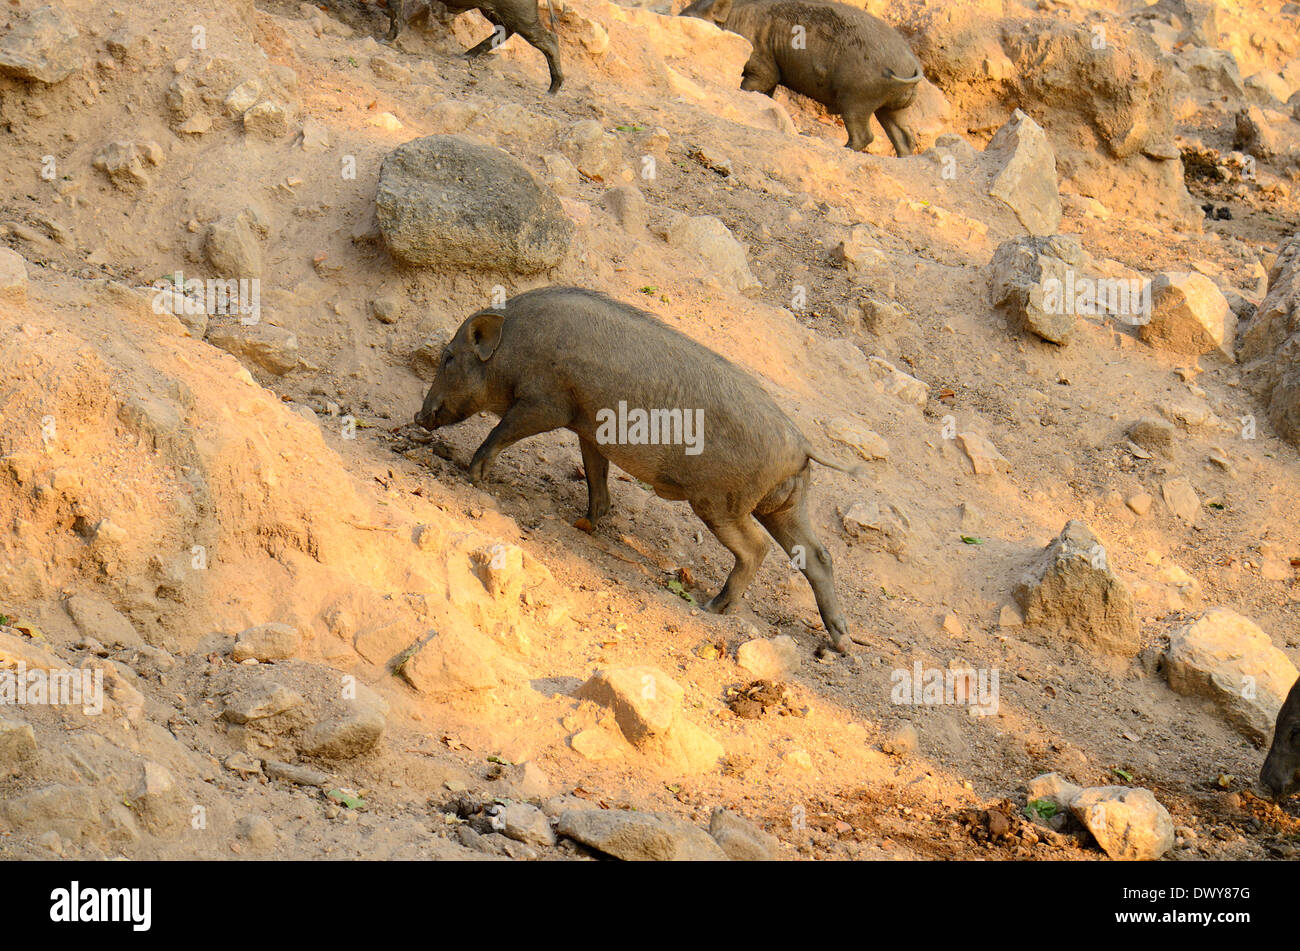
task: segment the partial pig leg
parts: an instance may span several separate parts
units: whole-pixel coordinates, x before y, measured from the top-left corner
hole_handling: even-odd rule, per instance
[[[404,24],[404,0],[387,0],[387,5],[390,16],[390,28],[383,42],[391,43],[396,39]]]
[[[508,410],[477,450],[471,462],[468,472],[471,482],[476,485],[483,482],[489,469],[497,456],[505,449],[524,438],[563,427],[569,422],[569,413],[554,404],[518,402]]]
[[[876,116],[899,157],[909,156],[915,153],[915,141],[911,133],[900,120],[901,110],[895,110],[882,107],[875,112]]]
[[[747,514],[738,518],[717,518],[703,513],[693,502],[691,506],[722,544],[735,555],[736,562],[721,591],[704,606],[707,611],[719,614],[726,613],[737,604],[759,568],[768,550],[769,543],[751,516]]]
[[[763,525],[807,578],[814,593],[821,617],[834,648],[838,651],[848,653],[851,649],[848,625],[836,595],[830,554],[816,536],[808,520],[805,501],[808,477],[806,469],[800,477],[800,482],[785,505],[773,512],[756,516]]]
[[[871,111],[865,108],[856,106],[851,106],[844,109],[842,116],[848,135],[847,148],[856,151],[865,151],[874,139],[874,135],[870,127]]]
[[[610,498],[608,486],[608,461],[599,451],[597,445],[582,437],[579,437],[582,458],[589,494],[589,504],[586,516],[587,521],[593,526],[610,510]]]
[[[518,34],[546,56],[551,80],[548,93],[555,94],[565,80],[560,65],[559,44],[557,35],[545,29],[539,20],[534,24],[522,25],[517,30]]]
[[[464,59],[473,59],[495,49],[506,42],[515,32],[503,24],[497,15],[488,12],[480,9],[480,13],[484,15],[494,27],[493,33],[484,40],[463,54]]]

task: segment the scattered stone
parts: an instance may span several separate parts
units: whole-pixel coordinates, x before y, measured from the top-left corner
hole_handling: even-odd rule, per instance
[[[525,803],[515,802],[504,806],[496,817],[501,823],[501,832],[506,836],[517,841],[536,846],[549,847],[556,843],[556,836],[545,813],[538,807]]]
[[[1076,818],[1086,826],[1101,847],[1112,860],[1145,861],[1157,859],[1174,846],[1174,833],[1172,821],[1167,811],[1148,789],[1114,786],[1086,788],[1073,801],[1070,807]]]
[[[760,638],[748,641],[741,645],[737,652],[737,665],[749,672],[759,679],[778,681],[786,679],[799,669],[801,662],[796,642],[788,634],[769,639]]]
[[[79,33],[71,14],[56,6],[44,5],[33,10],[24,18],[19,20],[0,41],[0,75],[52,85],[60,82],[82,68],[85,60],[79,49]]]
[[[750,271],[745,249],[720,219],[712,215],[682,216],[666,232],[667,242],[697,261],[722,282],[747,296],[756,296],[762,286]]]
[[[241,213],[217,221],[210,226],[205,238],[204,249],[205,255],[220,277],[227,279],[260,278],[263,270],[263,259],[261,247],[257,239],[251,214]]]
[[[328,151],[331,147],[331,141],[327,127],[313,117],[307,116],[303,122],[301,147],[304,152],[311,153],[320,153]]]
[[[208,343],[233,355],[243,363],[277,376],[282,376],[296,369],[301,365],[298,340],[296,333],[263,321],[247,325],[237,322],[210,326],[206,338]]]
[[[890,731],[882,741],[881,748],[883,752],[900,757],[910,756],[916,750],[919,740],[919,735],[914,725],[906,723],[898,726]]]
[[[906,552],[911,531],[911,522],[903,510],[891,503],[874,500],[854,503],[841,517],[844,530],[851,538],[864,541],[871,547],[899,556]]]
[[[93,167],[104,172],[115,186],[124,189],[149,186],[152,181],[147,168],[160,166],[165,158],[161,145],[155,142],[114,141],[109,143],[97,152],[92,161]]]
[[[1067,306],[1066,296],[1092,262],[1075,236],[1053,234],[1045,237],[1021,237],[1008,240],[999,245],[987,269],[991,304],[1006,311],[1015,327],[1055,344],[1066,344],[1073,333],[1076,319],[1075,307]]]
[[[889,457],[889,445],[885,439],[855,420],[842,417],[837,417],[825,424],[827,435],[832,439],[855,450],[865,460],[881,460]]]
[[[1190,355],[1201,355],[1217,350],[1232,360],[1236,330],[1236,318],[1224,296],[1210,279],[1198,272],[1178,273],[1165,272],[1157,275],[1151,285],[1152,310],[1149,321],[1139,327],[1139,335],[1142,340],[1159,349]]]
[[[1167,456],[1171,454],[1175,441],[1176,429],[1170,422],[1154,417],[1142,417],[1132,424],[1128,431],[1128,437],[1136,444],[1153,452],[1157,452]]]
[[[1043,130],[1024,112],[1017,109],[1010,120],[994,136],[985,149],[986,154],[997,156],[1002,166],[993,178],[988,194],[1009,206],[1030,235],[1055,235],[1059,230],[1062,214],[1054,152]]]
[[[1136,514],[1140,516],[1145,516],[1150,510],[1154,500],[1152,496],[1145,492],[1135,492],[1127,498],[1125,504]]]
[[[383,734],[386,724],[384,715],[377,709],[363,706],[359,709],[315,723],[304,732],[298,743],[300,751],[306,755],[332,759],[350,759],[368,752],[376,746]]]
[[[624,162],[621,144],[616,136],[606,132],[599,122],[592,120],[581,120],[571,127],[562,145],[564,151],[582,175],[595,181],[612,182],[624,168]]]
[[[235,690],[227,696],[222,714],[223,718],[235,724],[246,724],[252,721],[274,717],[300,708],[305,702],[302,696],[279,683],[268,680],[261,680],[245,688]]]
[[[586,809],[565,811],[560,816],[555,830],[561,835],[575,840],[600,852],[625,861],[710,861],[727,860],[727,855],[715,840],[704,830],[664,814],[635,811]]]
[[[301,649],[301,635],[295,627],[281,623],[266,623],[245,630],[238,635],[232,651],[232,659],[237,663],[251,658],[262,662],[292,659]]]
[[[1011,464],[988,439],[975,432],[958,433],[955,440],[965,453],[974,475],[995,475],[1001,472],[1010,472]]]
[[[1028,783],[1027,790],[1027,801],[1046,801],[1052,803],[1062,810],[1069,809],[1084,790],[1080,787],[1071,783],[1056,773],[1040,774]]]
[[[770,861],[776,859],[779,846],[777,839],[735,813],[721,806],[715,806],[711,814],[709,833],[729,859],[737,861]]]
[[[1131,593],[1110,568],[1106,551],[1086,524],[1073,520],[1067,523],[1061,534],[1048,545],[1043,555],[1014,586],[1013,593],[1027,623],[1042,626],[1066,634],[1090,650],[1130,657],[1136,654],[1139,647],[1137,618]]]
[[[246,816],[240,818],[236,825],[236,835],[256,851],[266,851],[276,846],[277,838],[273,825],[268,819],[262,816]]]
[[[78,629],[84,636],[93,638],[113,648],[140,648],[145,646],[144,641],[129,620],[122,615],[105,598],[92,594],[76,594],[65,601],[64,606]]]
[[[0,718],[0,778],[18,775],[25,764],[37,755],[37,745],[33,729],[29,724],[19,721]]]
[[[896,398],[905,403],[923,408],[927,401],[929,388],[926,383],[898,369],[892,363],[882,358],[873,356],[868,359],[868,370],[871,380],[877,391]]]
[[[1200,514],[1200,501],[1195,491],[1188,480],[1184,478],[1180,478],[1165,481],[1161,487],[1162,498],[1172,513],[1177,517],[1191,524],[1195,524]]]
[[[627,233],[634,235],[642,235],[646,233],[648,217],[647,206],[643,193],[634,185],[621,185],[607,190],[602,199],[602,204],[615,218]]]
[[[375,201],[379,226],[390,252],[407,265],[448,269],[482,268],[533,273],[557,265],[567,253],[575,230],[554,194],[540,183],[526,167],[501,150],[475,144],[457,136],[435,135],[409,141],[384,157]]]
[[[243,127],[246,134],[268,140],[278,140],[289,133],[291,120],[289,109],[282,103],[272,100],[265,100],[249,108],[243,115]]]
[[[8,248],[0,248],[0,301],[18,302],[26,299],[28,282],[25,259],[16,252]]]
[[[1172,632],[1166,660],[1167,679],[1172,690],[1180,694],[1207,697],[1217,706],[1226,720],[1248,737],[1259,742],[1267,741],[1284,698],[1299,676],[1296,668],[1282,651],[1274,647],[1269,636],[1249,619],[1226,609],[1213,609]]]
[[[283,781],[307,787],[320,788],[326,788],[332,785],[333,780],[329,774],[303,766],[272,760],[263,760],[263,768],[270,779]]]
[[[655,667],[639,666],[596,671],[576,692],[574,696],[590,700],[612,709],[621,731],[633,743],[651,736],[667,732],[673,726],[685,691],[662,671]]]

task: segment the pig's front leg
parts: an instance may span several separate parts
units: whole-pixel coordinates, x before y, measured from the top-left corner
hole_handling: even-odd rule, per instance
[[[488,470],[500,452],[517,442],[530,436],[560,428],[568,423],[569,413],[552,405],[520,401],[514,404],[504,415],[475,453],[468,470],[469,479],[477,486],[484,481]]]

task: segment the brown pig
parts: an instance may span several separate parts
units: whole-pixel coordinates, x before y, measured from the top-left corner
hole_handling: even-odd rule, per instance
[[[1296,681],[1289,692],[1277,716],[1273,738],[1260,775],[1260,783],[1277,800],[1285,799],[1300,789],[1300,680]]]
[[[437,373],[415,422],[430,430],[453,425],[483,410],[501,419],[472,457],[468,473],[472,483],[482,483],[499,452],[530,436],[564,427],[578,436],[590,496],[586,517],[593,525],[609,511],[608,471],[610,462],[647,484],[663,499],[686,501],[736,560],[722,589],[705,607],[719,614],[737,606],[770,547],[760,525],[778,542],[809,581],[832,645],[841,652],[850,650],[849,628],[835,592],[830,555],[810,527],[806,507],[811,460],[852,474],[858,472],[821,457],[755,379],[735,365],[643,311],[590,290],[552,286],[520,294],[501,307],[482,310],[466,319],[443,351]]]
[[[745,36],[754,49],[743,70],[741,89],[771,95],[779,84],[823,104],[830,112],[842,116],[848,135],[848,148],[864,151],[874,138],[869,122],[874,113],[899,157],[914,153],[915,140],[900,116],[913,102],[923,73],[920,64],[901,35],[881,19],[858,8],[827,0],[696,0],[679,13],[711,21],[723,29]]]

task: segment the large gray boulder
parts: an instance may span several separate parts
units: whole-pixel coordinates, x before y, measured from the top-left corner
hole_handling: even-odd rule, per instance
[[[470,268],[533,273],[558,265],[568,251],[575,228],[553,193],[538,181],[531,171],[502,150],[477,144],[455,135],[431,135],[404,144],[384,158],[375,200],[378,222],[386,244],[393,256],[407,265],[444,269]]]
[[[85,59],[78,46],[79,33],[70,14],[55,6],[45,5],[34,10],[12,28],[0,41],[0,74],[50,85],[60,82],[82,67]]]
[[[1247,365],[1248,374],[1257,385],[1271,422],[1280,436],[1300,447],[1300,232],[1291,236],[1280,248],[1277,260],[1270,272],[1268,294],[1241,336],[1238,359]]]

